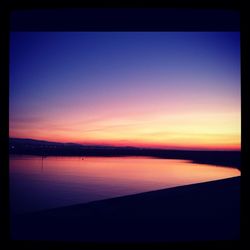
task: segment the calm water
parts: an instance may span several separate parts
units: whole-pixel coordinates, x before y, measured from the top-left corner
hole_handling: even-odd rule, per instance
[[[19,213],[82,203],[108,198],[132,194],[165,188],[232,177],[241,175],[238,169],[196,164],[184,160],[160,159],[141,157],[88,157],[83,159],[80,157],[50,157],[44,158],[33,156],[10,156],[10,188],[11,208],[13,213]]]

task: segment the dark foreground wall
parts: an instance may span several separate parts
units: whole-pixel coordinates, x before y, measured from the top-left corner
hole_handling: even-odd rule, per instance
[[[12,218],[11,230],[13,239],[56,240],[94,242],[157,242],[180,241],[213,240],[232,240],[239,239],[240,235],[240,176],[222,180],[167,189],[100,201],[43,211],[39,213],[21,215]]]

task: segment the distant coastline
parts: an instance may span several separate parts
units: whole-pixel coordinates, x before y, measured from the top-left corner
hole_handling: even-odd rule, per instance
[[[158,158],[165,159],[176,159],[189,160],[195,162],[193,163],[206,164],[228,167],[234,167],[240,169],[240,151],[223,151],[189,150],[161,149],[144,148],[130,147],[124,147],[102,146],[97,145],[95,146],[83,145],[71,143],[64,143],[52,142],[29,139],[9,138],[9,155],[24,155],[47,156],[100,156],[104,157],[127,156],[145,156]]]

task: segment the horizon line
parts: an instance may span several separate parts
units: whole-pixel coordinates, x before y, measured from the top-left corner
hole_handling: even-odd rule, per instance
[[[168,146],[145,146],[137,146],[139,145],[133,146],[128,144],[124,145],[107,144],[103,143],[98,144],[90,143],[68,142],[70,141],[68,141],[66,142],[52,141],[44,139],[24,138],[17,137],[13,137],[9,136],[9,139],[13,139],[30,140],[46,142],[54,143],[69,144],[76,144],[80,146],[96,146],[113,147],[122,148],[129,147],[141,149],[151,149],[166,150],[170,150],[189,151],[241,151],[241,145],[239,145],[239,148],[213,148],[209,147],[205,148],[185,147],[179,146],[174,147]]]

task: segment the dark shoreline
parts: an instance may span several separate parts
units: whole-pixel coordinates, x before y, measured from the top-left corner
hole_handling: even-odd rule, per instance
[[[190,160],[196,163],[201,164],[205,164],[229,167],[234,167],[240,169],[240,165],[241,151],[216,151],[194,150],[181,150],[159,149],[140,148],[132,147],[122,147],[100,146],[86,146],[77,144],[67,143],[56,143],[52,142],[40,141],[28,139],[18,139],[10,138],[9,149],[9,154],[14,155],[24,155],[47,156],[77,156],[81,157],[88,156],[114,157],[117,156],[145,156],[158,158],[165,159],[171,159]]]
[[[240,176],[226,179],[165,189],[120,197],[48,210],[17,216],[12,218],[12,239],[45,240],[81,241],[88,242],[163,242],[209,240],[239,240],[240,234]]]

